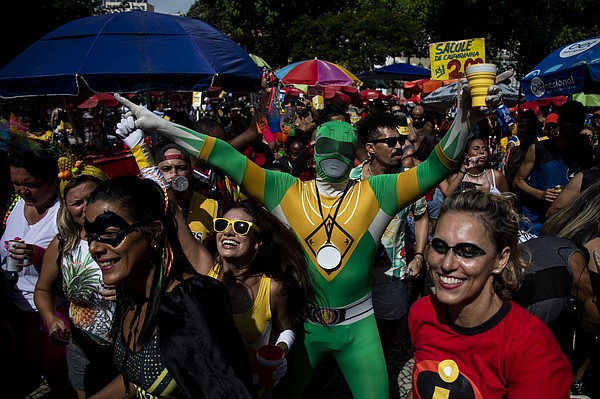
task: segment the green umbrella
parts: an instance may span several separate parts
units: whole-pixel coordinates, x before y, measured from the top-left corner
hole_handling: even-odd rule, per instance
[[[253,54],[249,54],[251,59],[256,63],[258,67],[262,68],[265,67],[269,69],[272,69],[266,61],[262,58],[258,56]]]
[[[600,106],[600,95],[594,94],[577,93],[573,95],[573,100],[575,100],[582,103],[584,106],[589,107],[596,107]]]

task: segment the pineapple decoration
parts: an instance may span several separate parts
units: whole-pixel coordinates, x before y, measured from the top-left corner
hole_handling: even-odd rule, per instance
[[[110,330],[114,303],[102,299],[99,293],[102,282],[96,265],[89,254],[83,259],[81,259],[81,251],[76,251],[76,254],[66,257],[63,262],[63,289],[65,296],[71,303],[71,317],[75,325],[82,329],[92,332],[100,337],[107,336]]]
[[[109,178],[103,171],[91,165],[85,165],[83,161],[78,159],[72,154],[67,154],[58,158],[58,167],[59,171],[58,176],[60,180],[60,194],[62,199],[64,199],[64,190],[66,185],[72,178],[83,174],[93,176],[101,181],[105,181]]]
[[[69,180],[73,177],[74,171],[72,170],[76,169],[78,171],[81,165],[81,161],[77,161],[75,156],[72,154],[68,154],[64,156],[61,156],[58,160],[59,173],[58,175],[59,179],[64,180]]]

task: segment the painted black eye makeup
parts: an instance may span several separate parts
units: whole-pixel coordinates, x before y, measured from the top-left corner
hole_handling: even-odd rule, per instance
[[[454,246],[450,246],[444,241],[438,238],[434,238],[431,243],[431,248],[436,252],[441,255],[445,255],[451,250],[458,256],[466,259],[470,259],[486,255],[486,252],[481,248],[474,244],[468,243],[459,243]]]
[[[89,222],[88,219],[84,220],[84,226],[87,236],[88,243],[95,241],[115,247],[119,246],[128,234],[135,229],[139,227],[139,225],[130,225],[120,216],[110,211],[104,211],[102,214],[97,216],[95,222]]]

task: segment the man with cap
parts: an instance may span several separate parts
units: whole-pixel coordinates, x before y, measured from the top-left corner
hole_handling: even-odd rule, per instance
[[[206,197],[193,189],[193,178],[191,160],[189,155],[179,145],[172,143],[167,143],[157,150],[156,155],[156,163],[160,171],[173,189],[175,199],[177,205],[185,216],[192,233],[197,240],[207,244],[214,232],[213,227],[213,218],[220,216],[218,201]]]
[[[303,325],[296,329],[296,344],[289,353],[288,373],[275,389],[280,397],[296,398],[301,396],[304,387],[325,356],[332,355],[340,366],[355,398],[387,399],[389,387],[385,361],[373,311],[371,293],[373,264],[378,246],[386,227],[398,212],[437,185],[459,163],[471,127],[490,109],[486,107],[470,109],[470,89],[465,86],[462,106],[452,127],[425,162],[403,173],[377,175],[357,182],[349,178],[358,142],[355,129],[348,122],[332,121],[324,123],[318,128],[314,148],[316,179],[303,181],[291,175],[264,169],[253,163],[225,142],[162,119],[117,94],[116,98],[135,115],[135,126],[150,131],[155,130],[181,145],[192,155],[224,171],[252,198],[260,202],[289,226],[303,247],[316,290],[323,294],[317,298],[319,306],[312,309]],[[500,88],[493,86],[488,97],[490,105],[498,105]]]
[[[559,132],[558,119],[558,114],[554,113],[549,113],[545,120],[543,130],[544,136],[539,138],[540,141],[545,139],[552,138],[557,136]]]
[[[398,339],[394,335],[398,321],[407,314],[407,282],[420,275],[424,264],[424,252],[428,238],[429,222],[426,199],[423,197],[398,212],[386,228],[376,255],[372,276],[373,280],[373,305],[379,333],[383,347],[395,351],[401,350]],[[398,172],[402,170],[402,147],[407,138],[402,129],[407,130],[405,116],[397,117],[389,113],[371,112],[356,125],[358,135],[368,154],[368,159],[350,172],[350,179],[363,180],[373,176]],[[405,241],[405,233],[410,211],[415,217],[415,256],[409,263],[407,258],[408,250],[414,244]]]

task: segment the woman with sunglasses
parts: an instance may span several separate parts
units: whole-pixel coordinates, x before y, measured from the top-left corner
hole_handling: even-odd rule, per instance
[[[190,235],[182,243],[183,247],[194,248],[191,257],[199,272],[218,279],[226,286],[232,305],[236,325],[245,340],[256,383],[257,374],[256,353],[258,348],[269,343],[272,334],[277,337],[274,343],[281,347],[286,355],[291,348],[295,338],[294,329],[302,324],[310,306],[315,304],[315,296],[305,257],[298,241],[288,229],[273,215],[261,206],[253,202],[246,200],[235,205],[225,213],[224,217],[214,219],[214,228],[216,240],[217,256],[213,256],[203,245],[199,245]],[[274,373],[274,380],[282,378],[286,371],[287,360]],[[183,217],[177,213],[178,221]],[[261,387],[256,387],[260,395]]]
[[[508,196],[470,190],[453,194],[443,203],[436,230],[427,253],[427,259],[436,294],[418,300],[409,311],[409,328],[413,343],[415,360],[410,398],[430,398],[434,392],[443,392],[450,397],[496,398],[568,398],[572,375],[570,365],[552,334],[543,322],[509,299],[511,293],[519,287],[526,266],[518,242],[519,219]]]
[[[473,137],[467,140],[465,151],[464,162],[445,180],[440,183],[439,187],[444,195],[448,196],[458,190],[469,190],[474,189],[495,194],[509,191],[509,186],[507,180],[499,170],[489,167],[489,148],[485,139],[478,137]]]
[[[242,339],[235,326],[227,293],[222,284],[213,279],[197,274],[184,255],[177,236],[177,229],[171,205],[162,189],[155,182],[134,177],[120,177],[105,182],[90,194],[84,224],[91,254],[100,267],[105,284],[115,284],[117,291],[117,303],[112,332],[115,351],[114,360],[121,375],[93,398],[113,398],[134,395],[138,397],[207,398],[251,398],[251,374]]]

